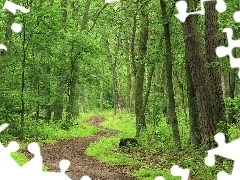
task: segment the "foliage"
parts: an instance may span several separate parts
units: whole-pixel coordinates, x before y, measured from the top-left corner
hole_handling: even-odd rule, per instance
[[[99,141],[95,143],[91,143],[86,150],[86,154],[89,156],[91,156],[95,157],[102,162],[109,162],[113,164],[128,165],[132,165],[136,163],[133,159],[127,157],[125,154],[116,153],[115,154],[113,150],[118,148],[119,138],[115,137],[110,137],[112,138],[103,138]]]
[[[120,131],[120,133],[110,138],[104,138],[94,143],[90,144],[86,151],[86,155],[92,156],[103,162],[109,162],[115,164],[121,164],[130,165],[132,170],[130,174],[144,180],[151,179],[161,175],[168,179],[175,179],[178,177],[173,177],[170,173],[171,166],[176,164],[184,168],[190,168],[190,174],[192,179],[210,179],[216,176],[219,171],[223,169],[230,174],[232,167],[232,162],[217,156],[216,165],[212,167],[209,167],[204,164],[204,159],[207,155],[204,149],[197,149],[188,145],[186,140],[181,151],[179,151],[174,147],[173,140],[171,140],[171,129],[166,126],[164,127],[165,121],[158,126],[160,130],[156,137],[152,134],[145,134],[140,139],[141,146],[134,148],[118,149],[118,145],[120,138],[127,137],[132,137],[134,129],[134,116],[122,112],[114,116],[110,112],[100,113],[108,118],[101,124],[108,129],[114,129]],[[231,141],[232,140],[239,137],[239,127],[231,126],[229,133]],[[187,130],[186,124],[183,119],[179,125]],[[188,140],[188,133],[182,134],[182,138]]]
[[[52,143],[63,140],[68,139],[79,137],[85,137],[90,136],[97,133],[97,131],[96,127],[87,124],[83,122],[87,118],[92,114],[88,114],[86,115],[82,115],[82,117],[77,119],[75,123],[76,125],[70,128],[68,131],[61,129],[61,123],[51,122],[48,124],[44,123],[43,121],[39,122],[29,121],[28,127],[27,125],[25,136],[26,134],[24,141],[17,142],[19,143],[21,148],[25,147],[30,143],[34,141],[36,142],[37,141],[39,145],[43,144],[44,143]],[[25,164],[28,160],[28,159],[24,154],[17,152],[13,152],[12,156],[16,161],[19,165],[21,165]],[[1,142],[6,146],[11,141],[15,139],[15,138],[11,136],[7,133],[5,131],[12,128],[11,124],[8,128],[1,133]],[[42,170],[47,171],[47,167],[45,165]]]

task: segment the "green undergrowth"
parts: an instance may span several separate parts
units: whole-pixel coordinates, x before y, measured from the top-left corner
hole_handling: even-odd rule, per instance
[[[115,130],[120,131],[120,135],[119,133],[117,136],[125,138],[128,137],[135,137],[136,132],[135,125],[135,116],[131,114],[124,113],[119,113],[116,115],[112,115],[114,114],[109,112],[104,115],[106,119],[106,120],[101,123],[101,127],[102,126],[105,128],[111,129]]]
[[[118,145],[120,138],[135,137],[135,116],[123,112],[114,116],[112,113],[105,113],[106,120],[101,125],[105,128],[118,130],[120,134],[107,138],[103,138],[99,141],[91,144],[86,150],[86,154],[95,158],[103,162],[108,162],[114,164],[130,165],[130,174],[142,180],[152,180],[157,176],[162,176],[166,179],[173,180],[180,180],[180,177],[175,177],[171,175],[171,167],[174,165],[178,165],[183,168],[190,168],[190,179],[194,180],[197,179],[213,179],[217,177],[217,173],[223,170],[231,174],[232,166],[232,162],[217,157],[215,165],[212,167],[205,166],[204,159],[207,155],[206,151],[199,149],[197,150],[193,147],[187,146],[187,143],[189,131],[189,127],[184,118],[179,118],[179,129],[183,147],[181,151],[178,151],[174,145],[172,134],[171,126],[167,125],[164,117],[159,123],[155,130],[148,126],[148,132],[137,140],[142,144],[139,147],[127,149],[119,150]],[[238,137],[239,128],[236,126],[230,128],[230,138],[234,139]]]
[[[11,153],[11,155],[15,160],[18,164],[19,166],[23,166],[25,163],[29,161],[27,157],[23,154],[22,153],[14,152],[15,153]],[[49,169],[45,166],[43,166],[43,171],[47,172],[46,171]]]
[[[9,131],[11,131],[11,125],[4,130],[0,135],[1,141],[2,144],[6,146],[12,141],[17,141],[19,144],[21,149],[27,147],[27,145],[31,143],[32,142],[37,142],[40,146],[44,143],[54,143],[58,141],[79,137],[87,137],[95,134],[98,132],[97,128],[84,122],[84,121],[89,119],[93,114],[89,113],[90,114],[81,114],[80,117],[75,120],[74,125],[67,130],[64,129],[62,123],[58,122],[51,121],[47,123],[43,121],[39,120],[40,121],[27,121],[26,119],[26,128],[24,134],[24,139],[19,141],[16,137],[9,135]],[[28,160],[28,158],[22,153],[16,152],[11,154],[12,156],[19,165],[21,165],[25,164]],[[43,171],[47,171],[47,167],[43,167]]]
[[[104,128],[111,129],[119,131],[120,134],[115,134],[117,135],[107,138],[102,138],[98,141],[90,144],[87,149],[85,153],[89,156],[91,156],[101,161],[102,162],[108,162],[113,164],[126,165],[132,165],[136,164],[136,160],[135,162],[134,159],[127,157],[126,154],[123,154],[117,151],[120,137],[130,137],[128,136],[134,137],[135,132],[134,131],[134,127],[133,129],[134,124],[133,122],[128,120],[128,118],[132,118],[132,116],[131,115],[127,116],[116,115],[116,116],[111,112],[105,112],[103,113],[99,113],[99,115],[101,115],[105,117],[105,119],[100,125],[104,127]]]
[[[77,137],[84,137],[94,135],[99,129],[83,122],[92,116],[96,116],[100,115],[105,117],[105,121],[101,123],[102,128],[112,129],[118,131],[117,135],[107,138],[103,138],[96,142],[90,144],[85,153],[103,162],[114,164],[125,165],[129,165],[129,174],[143,180],[152,180],[157,176],[163,176],[167,179],[171,180],[180,178],[172,176],[170,170],[173,165],[178,165],[181,167],[190,169],[190,176],[191,180],[200,179],[214,179],[217,175],[218,172],[223,170],[231,174],[232,166],[232,162],[217,157],[216,165],[212,167],[207,167],[204,163],[204,159],[207,155],[205,151],[186,146],[186,144],[188,137],[188,130],[189,128],[183,118],[179,118],[179,128],[181,136],[183,148],[181,151],[177,151],[174,145],[172,135],[171,126],[167,125],[165,119],[160,120],[156,129],[151,129],[151,126],[148,127],[148,133],[142,136],[137,140],[141,143],[139,147],[122,149],[118,148],[120,138],[135,137],[135,116],[124,112],[121,112],[114,116],[112,112],[93,112],[83,114],[73,123],[76,124],[67,131],[62,128],[62,124],[51,122],[47,124],[43,122],[33,123],[32,126],[28,125],[25,134],[25,141],[19,144],[24,147],[31,142],[36,141],[40,144],[45,143],[51,143],[62,140]],[[229,131],[231,140],[235,139],[239,137],[239,126],[237,125],[231,127]],[[22,153],[13,153],[14,159],[21,165],[27,162],[28,160]],[[5,131],[11,127],[10,125],[0,136],[2,142],[6,141],[10,136]],[[147,121],[151,121],[148,118]],[[5,140],[4,137],[8,137]]]
[[[134,165],[135,163],[135,161],[131,158],[128,157],[124,154],[119,153],[115,151],[118,147],[119,138],[115,137],[112,137],[108,138],[102,138],[100,141],[92,143],[89,145],[85,152],[88,156],[91,156],[97,159],[102,162],[108,162],[113,164],[124,165]]]

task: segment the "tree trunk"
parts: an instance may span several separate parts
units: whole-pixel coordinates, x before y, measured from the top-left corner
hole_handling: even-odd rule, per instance
[[[125,50],[126,70],[127,81],[126,94],[126,108],[128,113],[132,112],[131,111],[131,88],[132,90],[131,81],[131,55],[130,51],[131,45],[131,22],[129,16],[129,10],[131,10],[127,7],[127,3],[125,3],[124,6],[125,9],[124,14],[124,21],[125,27],[124,25],[125,40],[124,42],[125,46],[124,50]]]
[[[56,120],[62,120],[63,111],[64,107],[63,101],[65,85],[63,78],[62,79],[63,73],[59,67],[58,72],[59,76],[57,84],[56,92],[57,96],[53,103],[54,107],[53,109],[54,113],[53,119]],[[64,30],[66,30],[67,16],[67,0],[62,0],[61,5],[62,9],[63,7],[62,16],[62,26]],[[64,51],[62,54],[62,59],[65,59],[66,57]]]
[[[161,69],[162,69],[162,73],[165,68],[162,68],[160,63],[156,63],[155,73],[154,78],[154,93],[153,110],[154,127],[154,131],[155,131],[158,124],[160,118],[158,117],[161,117],[161,113],[159,113],[162,109],[162,102],[164,98],[163,95],[165,93],[161,92],[164,91],[163,84],[161,80]],[[163,75],[165,76],[165,74]],[[165,79],[165,77],[163,78]]]
[[[217,121],[214,110],[215,111],[211,93],[208,87],[208,78],[206,75],[207,73],[205,68],[201,50],[200,45],[199,34],[197,31],[196,16],[190,16],[186,18],[186,22],[182,24],[187,57],[189,64],[191,75],[195,91],[199,115],[200,116],[201,130],[202,130],[201,135],[202,136],[201,143],[207,147],[212,147],[214,142],[212,138],[216,134],[217,126]],[[194,9],[194,0],[187,0],[189,11]]]
[[[131,67],[130,63],[127,63],[127,83],[126,98],[126,104],[127,112],[130,113],[131,111],[131,88],[132,90],[131,83]]]
[[[51,70],[49,65],[48,62],[44,62],[43,66],[42,69],[43,67],[43,72],[46,74],[47,78],[45,78],[46,83],[45,81],[43,89],[45,96],[46,94],[46,100],[43,106],[44,114],[44,118],[46,121],[50,121],[51,119],[51,106],[50,102],[51,92],[51,85],[50,80]],[[47,59],[49,56],[48,54]]]
[[[235,67],[234,69],[230,69],[229,76],[229,95],[228,95],[231,100],[234,100],[235,96],[236,80],[237,74],[237,70]],[[230,124],[234,124],[238,122],[237,121],[234,115],[235,115],[234,105],[235,104],[231,103],[229,108],[228,119],[228,120]],[[234,49],[233,52],[233,56],[236,57],[236,49]]]
[[[116,67],[116,62],[115,58],[114,60],[110,51],[108,37],[107,38],[107,33],[104,27],[103,28],[103,39],[105,48],[107,52],[107,56],[109,63],[110,69],[112,73],[112,84],[114,100],[114,116],[117,112],[117,87],[115,67]]]
[[[148,100],[150,92],[152,81],[152,80],[154,73],[155,69],[155,65],[151,65],[149,72],[149,74],[147,80],[146,92],[144,97],[143,106],[143,112],[147,111],[146,110],[147,104],[148,104]]]
[[[147,50],[148,32],[149,21],[148,18],[148,14],[145,9],[148,5],[148,1],[146,0],[139,0],[141,9],[140,14],[140,31],[139,48],[138,52],[139,50],[138,58],[135,63],[136,67],[135,70],[136,74],[135,83],[135,104],[136,124],[136,137],[139,137],[141,133],[142,132],[146,131],[147,127],[146,126],[145,117],[145,113],[143,107],[143,96],[144,92],[143,88],[145,69],[145,64],[144,60],[146,55]]]
[[[220,67],[215,66],[211,66],[207,69],[208,71],[209,77],[208,82],[209,80],[209,87],[213,102],[213,112],[212,116],[214,116],[216,121],[215,123],[217,126],[219,122],[223,122],[224,126],[222,126],[220,130],[224,133],[227,138],[228,136],[227,122],[225,104],[223,98],[223,93],[221,85],[221,82]],[[205,18],[206,34],[205,38],[206,46],[206,59],[209,64],[219,61],[217,56],[215,52],[215,50],[220,44],[219,32],[218,27],[218,15],[216,9],[215,11],[216,1],[210,1],[205,3]]]
[[[85,8],[83,18],[81,23],[81,27],[80,30],[83,31],[87,28],[88,18],[88,14],[90,6],[91,0],[86,0]]]
[[[21,139],[24,138],[25,119],[25,100],[24,96],[25,92],[25,76],[26,60],[27,56],[26,55],[26,34],[25,23],[25,19],[23,16],[23,36],[22,49],[23,55],[22,60],[22,64],[21,81],[21,97],[20,95],[21,99],[21,114],[20,131],[20,137]]]
[[[178,127],[178,122],[176,112],[174,93],[173,89],[172,74],[172,54],[170,36],[170,31],[168,19],[167,15],[166,4],[164,0],[160,0],[160,4],[162,12],[162,15],[164,22],[163,26],[164,28],[165,43],[166,49],[166,75],[167,85],[168,105],[168,110],[167,108],[168,114],[168,121],[171,123],[172,127],[173,136],[176,147],[180,148],[181,146],[180,135]]]
[[[51,85],[50,81],[51,77],[50,78],[51,74],[51,68],[49,62],[44,62],[42,68],[43,68],[43,72],[47,75],[47,78],[45,78],[46,83],[45,84],[43,88],[44,90],[45,95],[46,93],[46,99],[43,109],[44,107],[44,118],[46,121],[50,121],[51,120],[51,116],[52,110],[50,102],[51,94]],[[49,3],[49,7],[51,8],[53,6],[54,0],[50,0]],[[52,21],[52,17],[49,17],[48,21],[51,27]],[[47,60],[48,60],[50,56],[48,52],[47,55]]]
[[[69,85],[69,92],[68,105],[66,110],[67,112],[66,121],[70,123],[71,124],[73,118],[78,116],[79,112],[79,108],[78,104],[79,98],[79,93],[77,89],[78,82],[79,76],[79,66],[78,68],[79,61],[79,57],[81,54],[81,52],[79,52],[75,57],[71,57],[71,73]],[[86,0],[85,9],[80,29],[81,32],[85,30],[87,28],[88,16],[89,9],[91,0]],[[83,86],[82,93],[82,101],[85,103],[85,91],[84,87]],[[72,16],[73,20],[74,20],[75,16]],[[83,107],[85,107],[85,104],[84,104],[83,103]]]
[[[135,85],[136,74],[135,55],[135,42],[136,34],[137,20],[136,15],[137,17],[137,13],[135,13],[133,17],[132,30],[131,28],[132,33],[131,31],[130,47],[130,54],[133,76],[131,77],[132,81],[131,79],[132,84],[131,85],[132,89],[131,94],[131,112],[135,111],[135,95],[136,97],[135,88],[136,90]]]
[[[186,66],[186,77],[187,89],[187,93],[189,112],[190,131],[190,137],[189,141],[191,145],[198,146],[200,145],[201,141],[201,132],[200,127],[199,116],[197,107],[196,96],[194,88],[190,71],[189,62],[186,58],[185,64]]]
[[[100,89],[100,111],[103,111],[104,109],[104,63],[102,59],[101,64],[102,62],[101,67],[102,65],[101,70],[101,74]]]

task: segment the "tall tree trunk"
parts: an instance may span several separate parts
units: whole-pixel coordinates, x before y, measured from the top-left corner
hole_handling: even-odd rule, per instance
[[[84,81],[85,82],[84,78],[85,76],[86,66],[84,63],[82,66],[82,75],[83,73],[82,77],[82,81],[83,83],[81,85],[81,91],[82,89],[81,95],[82,105],[82,109],[83,113],[86,113],[87,111],[87,102],[86,104],[87,100],[87,95],[85,89],[85,85]]]
[[[126,104],[127,112],[130,113],[131,111],[131,88],[132,90],[131,83],[132,83],[131,80],[131,67],[130,63],[127,63],[127,83],[126,98]]]
[[[113,59],[112,57],[111,68],[113,76],[114,90],[115,91],[114,94],[114,114],[118,113],[117,112],[117,109],[120,108],[119,104],[121,96],[120,93],[120,85],[118,77],[117,64],[118,66],[117,61],[118,63],[117,58],[117,57],[119,53],[120,43],[120,36],[119,32],[117,32],[116,39],[115,53],[115,57]]]
[[[145,64],[144,60],[146,55],[147,50],[148,32],[149,21],[148,18],[148,13],[145,8],[149,5],[147,0],[140,0],[140,21],[140,35],[138,51],[139,51],[138,58],[135,63],[136,67],[135,70],[136,74],[135,83],[135,104],[136,124],[136,137],[139,137],[141,133],[142,132],[146,131],[147,127],[146,126],[145,117],[145,113],[143,107],[143,96],[144,92],[143,88],[145,69]]]
[[[51,94],[51,85],[50,81],[51,77],[50,78],[51,73],[51,69],[48,62],[44,62],[43,67],[42,66],[43,70],[43,71],[47,76],[47,78],[45,78],[46,83],[45,81],[43,89],[45,96],[46,94],[46,100],[43,107],[44,113],[44,118],[46,121],[50,121],[51,117],[51,111],[52,113],[51,108],[50,100]],[[48,56],[47,57],[48,59]]]
[[[91,4],[91,0],[86,0],[84,13],[83,16],[81,23],[80,30],[81,32],[85,30],[86,30],[88,22],[88,17],[89,9]],[[82,109],[85,114],[87,111],[87,105],[86,96],[87,96],[85,88],[85,83],[82,83],[81,86],[82,91],[81,93]],[[78,95],[77,90],[75,90],[75,95],[76,97],[74,99],[74,103],[76,107],[74,107],[77,111],[78,105],[77,107],[77,103],[76,101],[78,100],[79,94]],[[85,72],[84,73],[85,69],[85,66],[84,63],[82,68],[83,70],[83,75]],[[74,116],[78,115],[79,112],[76,112],[76,114]],[[84,82],[84,77],[83,80]]]
[[[88,18],[88,14],[91,2],[91,0],[86,0],[85,8],[84,13],[81,24],[80,30],[83,31],[87,28]]]
[[[100,111],[103,111],[104,109],[104,63],[102,59],[101,61],[101,74],[100,89]]]
[[[124,42],[125,46],[124,50],[125,50],[126,70],[127,81],[126,94],[126,108],[128,113],[132,112],[131,111],[131,88],[132,90],[131,81],[131,58],[130,53],[131,43],[130,45],[131,39],[131,22],[129,18],[129,10],[131,10],[127,7],[127,3],[125,3],[124,6],[125,9],[124,14],[124,22],[125,26],[124,27],[125,31],[124,32],[125,36],[125,40]]]
[[[147,104],[148,104],[148,100],[150,93],[151,88],[152,80],[154,73],[155,69],[155,65],[151,65],[148,76],[147,81],[146,91],[145,89],[146,92],[144,97],[143,106],[143,112],[147,111],[146,110]]]
[[[135,86],[136,73],[135,56],[135,41],[136,35],[137,19],[137,14],[136,12],[133,16],[132,30],[131,34],[130,45],[130,55],[133,75],[131,79],[132,84],[131,85],[132,89],[131,94],[131,112],[135,111],[135,93],[136,95],[135,90],[136,89]]]
[[[223,93],[223,97],[226,98],[228,97],[229,93],[229,77],[228,68],[227,70],[224,66],[221,70],[221,81]]]
[[[161,117],[161,114],[158,112],[162,110],[161,100],[162,101],[164,99],[163,94],[164,88],[162,87],[166,84],[163,82],[162,84],[161,77],[161,69],[162,69],[162,73],[165,68],[162,68],[161,65],[158,61],[155,66],[154,83],[154,94],[153,109],[154,127],[154,131],[155,131],[158,124],[160,118],[158,117]],[[165,76],[165,72],[164,75],[162,76]],[[165,80],[165,77],[164,78]]]
[[[218,14],[216,10],[215,11],[216,1],[210,1],[205,3],[205,17],[206,35],[205,39],[206,45],[206,59],[209,64],[219,61],[217,56],[215,52],[215,50],[220,44],[219,32],[218,27]],[[226,138],[228,135],[226,112],[225,106],[223,98],[223,93],[221,85],[221,82],[220,67],[215,66],[211,66],[206,70],[208,70],[209,78],[209,87],[211,92],[214,108],[214,110],[212,116],[215,116],[216,126],[221,121],[224,125],[220,130],[225,133]]]
[[[188,62],[187,57],[185,62],[186,68],[187,92],[188,103],[189,113],[190,131],[190,135],[189,142],[190,144],[195,146],[199,146],[201,142],[201,132],[200,127],[199,116],[197,106],[195,90],[193,84],[190,69],[189,64],[189,60]]]
[[[63,100],[64,95],[65,85],[63,78],[62,79],[63,74],[62,70],[60,68],[58,69],[59,75],[57,85],[56,92],[57,96],[55,100],[54,101],[53,105],[54,109],[53,108],[54,114],[53,119],[56,120],[62,120],[63,111],[64,107]],[[61,5],[62,9],[63,7],[62,16],[62,26],[64,30],[66,30],[67,16],[67,0],[62,0]],[[64,51],[62,54],[62,59],[65,59],[66,57]]]
[[[235,67],[234,69],[230,69],[229,76],[229,93],[228,97],[232,99],[230,100],[234,100],[235,96],[236,82],[237,73],[237,69]],[[231,103],[229,108],[228,119],[229,123],[233,124],[237,123],[237,121],[234,115],[235,115],[234,105],[235,104]],[[234,49],[233,52],[233,56],[236,57],[236,49]]]
[[[166,50],[166,75],[167,85],[168,105],[168,110],[167,108],[168,114],[168,121],[171,123],[172,127],[173,136],[176,147],[180,148],[181,146],[180,135],[178,127],[178,122],[176,112],[175,102],[173,86],[172,77],[172,54],[170,36],[170,31],[168,19],[167,15],[166,4],[164,0],[160,0],[160,4],[162,12],[162,15],[164,23],[163,25],[164,29],[165,42]]]
[[[211,138],[216,134],[217,126],[217,119],[216,119],[214,106],[211,93],[208,87],[208,76],[206,76],[207,73],[205,68],[201,50],[200,45],[199,34],[197,31],[196,16],[190,16],[186,18],[186,22],[182,24],[186,49],[187,58],[189,63],[190,70],[195,92],[200,120],[202,133],[201,131],[201,143],[207,147],[212,147],[214,142]],[[194,10],[194,0],[187,0],[189,11]]]
[[[26,60],[27,56],[26,55],[26,34],[25,23],[25,19],[23,16],[23,36],[22,49],[23,55],[22,60],[22,64],[21,81],[21,97],[20,95],[21,99],[21,114],[20,131],[20,138],[22,139],[24,136],[25,120],[25,100],[24,96],[25,92],[25,76]]]
[[[105,47],[107,52],[107,56],[109,63],[110,69],[112,73],[112,85],[113,89],[114,103],[114,116],[117,112],[118,106],[118,98],[120,97],[119,90],[119,86],[117,70],[117,59],[112,56],[109,45],[109,42],[105,28],[103,28],[103,39]],[[116,54],[118,54],[119,44],[119,38],[117,35],[116,39],[117,38],[116,50]]]
[[[72,123],[72,119],[77,116],[78,116],[79,112],[78,104],[79,98],[79,93],[77,89],[79,74],[79,66],[78,68],[79,61],[79,57],[81,54],[81,50],[75,57],[71,57],[71,72],[69,86],[69,95],[67,109],[66,108],[67,113],[66,120],[68,123]],[[81,33],[87,28],[88,16],[89,9],[91,1],[90,0],[86,0],[85,9],[83,16],[81,25],[80,29]],[[85,91],[84,87],[83,86],[82,93],[82,101],[85,103]],[[72,16],[73,20],[74,20],[75,16]],[[85,104],[82,105],[84,105],[83,108],[84,106],[85,108]],[[74,11],[76,11],[75,8]],[[75,14],[74,12],[73,15]]]
[[[46,95],[46,101],[44,105],[44,112],[45,110],[44,118],[46,121],[50,121],[51,117],[51,112],[52,114],[51,108],[52,110],[50,102],[51,94],[51,85],[50,81],[51,77],[50,78],[51,74],[51,70],[50,63],[48,62],[44,62],[43,66],[43,70],[45,74],[46,73],[47,77],[46,80],[45,78],[46,82],[43,89],[44,89],[44,91]],[[49,7],[51,8],[53,6],[54,0],[50,0],[49,3]],[[50,26],[52,23],[52,17],[49,17],[49,21],[48,19]],[[50,57],[49,53],[47,53],[47,61],[49,61]]]

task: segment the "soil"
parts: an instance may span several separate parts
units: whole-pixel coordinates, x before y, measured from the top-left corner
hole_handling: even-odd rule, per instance
[[[41,146],[41,153],[43,158],[43,162],[49,169],[49,171],[56,172],[60,172],[59,166],[59,162],[64,159],[70,160],[71,164],[66,174],[73,180],[80,180],[82,176],[86,175],[90,176],[92,180],[135,180],[136,178],[131,177],[127,176],[127,166],[119,165],[111,165],[107,163],[102,163],[92,157],[86,156],[85,151],[89,144],[98,140],[103,137],[109,137],[114,135],[119,132],[113,130],[105,129],[102,127],[100,127],[100,123],[105,119],[101,116],[94,116],[89,119],[88,122],[90,121],[93,125],[101,129],[98,133],[90,137],[65,140],[52,144],[45,144]],[[23,150],[24,153],[29,159],[33,157],[27,150]]]

